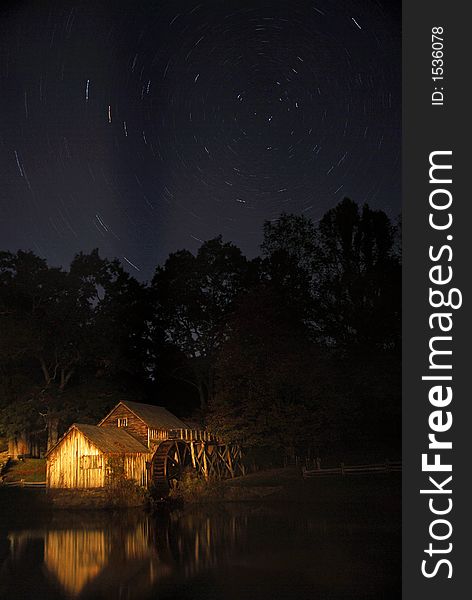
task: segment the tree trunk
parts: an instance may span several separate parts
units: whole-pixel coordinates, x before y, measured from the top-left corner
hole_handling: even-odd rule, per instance
[[[207,397],[205,389],[205,387],[201,384],[198,385],[198,390],[200,402],[200,408],[202,412],[205,412],[207,407]]]
[[[48,416],[47,423],[48,438],[47,445],[48,452],[57,442],[58,438],[58,434],[59,418],[56,416]]]
[[[29,455],[29,446],[27,436],[26,434],[18,434],[8,439],[8,453],[9,457],[13,460],[17,460],[21,456]]]

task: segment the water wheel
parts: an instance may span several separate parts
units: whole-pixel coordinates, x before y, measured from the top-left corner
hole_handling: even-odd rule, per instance
[[[152,463],[152,477],[153,485],[158,494],[164,496],[168,494],[170,490],[176,488],[183,475],[185,469],[192,467],[192,462],[189,447],[185,441],[179,440],[169,440],[161,443],[155,452]]]

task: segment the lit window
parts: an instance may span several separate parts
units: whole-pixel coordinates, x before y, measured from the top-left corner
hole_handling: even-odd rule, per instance
[[[128,419],[126,418],[119,418],[118,417],[117,422],[118,427],[127,427],[128,425]]]

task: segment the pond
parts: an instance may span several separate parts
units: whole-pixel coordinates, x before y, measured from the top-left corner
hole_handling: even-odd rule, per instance
[[[368,505],[350,504],[320,508],[315,504],[277,503],[228,503],[220,505],[203,505],[151,515],[141,510],[113,512],[101,511],[68,511],[42,512],[35,509],[35,492],[23,490],[0,491],[0,598],[28,600],[84,599],[237,600],[243,599],[278,600],[400,598],[400,521],[390,510],[372,512]]]

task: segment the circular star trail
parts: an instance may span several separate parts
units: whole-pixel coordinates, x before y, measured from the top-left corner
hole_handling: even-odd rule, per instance
[[[281,212],[303,213],[316,220],[345,196],[397,215],[400,202],[400,24],[398,3],[317,0],[284,2],[233,1],[173,2],[89,2],[13,3],[2,8],[1,55],[2,115],[0,149],[4,170],[2,175],[0,236],[2,249],[30,248],[53,263],[67,265],[74,253],[98,247],[105,256],[117,256],[134,275],[147,279],[170,252],[183,247],[196,251],[201,241],[221,234],[251,256],[257,252],[263,220],[277,218]]]

